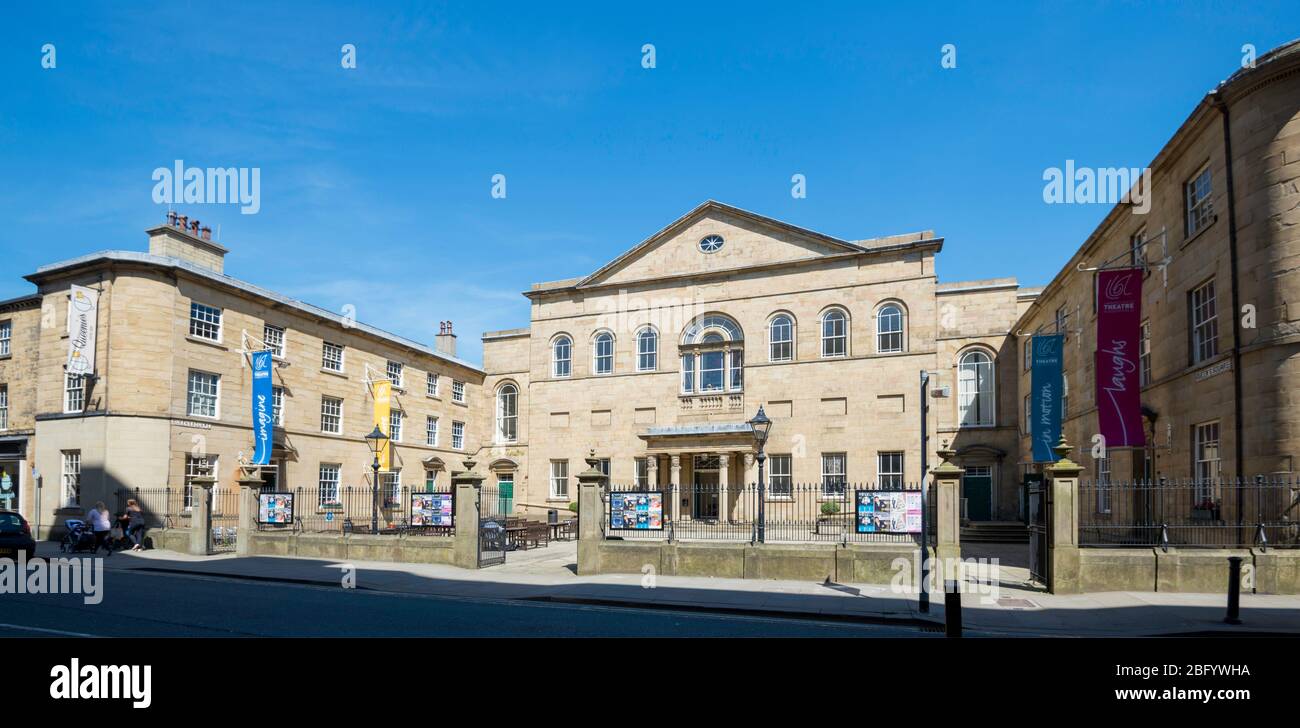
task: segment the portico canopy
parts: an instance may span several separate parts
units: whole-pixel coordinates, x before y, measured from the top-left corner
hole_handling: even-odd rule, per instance
[[[648,454],[677,454],[695,452],[718,452],[755,453],[755,443],[752,429],[747,422],[738,422],[656,427],[649,428],[638,435],[646,444]]]

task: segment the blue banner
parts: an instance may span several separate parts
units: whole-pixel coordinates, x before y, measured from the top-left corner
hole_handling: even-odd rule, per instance
[[[253,375],[252,390],[252,411],[254,438],[255,439],[252,465],[269,465],[270,461],[274,426],[272,379],[272,351],[252,352],[251,357]]]
[[[1032,356],[1031,385],[1031,436],[1034,462],[1055,462],[1058,456],[1052,451],[1059,441],[1061,434],[1063,382],[1062,363],[1063,335],[1036,335],[1031,338]]]

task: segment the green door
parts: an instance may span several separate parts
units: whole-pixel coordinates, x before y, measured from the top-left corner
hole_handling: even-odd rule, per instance
[[[966,500],[967,516],[971,521],[986,521],[991,520],[991,502],[992,480],[991,474],[985,468],[971,467],[963,479],[963,496]]]
[[[499,509],[498,513],[507,516],[512,514],[514,477],[514,473],[498,474],[498,505]]]

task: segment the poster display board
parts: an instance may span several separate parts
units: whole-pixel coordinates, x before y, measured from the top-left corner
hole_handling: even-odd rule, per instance
[[[921,532],[922,491],[904,491],[855,490],[855,524],[857,533],[896,533],[913,534]]]
[[[664,500],[662,491],[610,493],[609,525],[611,529],[656,530],[663,530],[663,506]]]
[[[281,525],[292,524],[294,516],[294,494],[290,492],[264,492],[259,494],[258,519],[258,524]]]
[[[449,527],[453,526],[453,495],[449,492],[415,492],[411,494],[410,526],[415,527],[424,527],[428,526]]]

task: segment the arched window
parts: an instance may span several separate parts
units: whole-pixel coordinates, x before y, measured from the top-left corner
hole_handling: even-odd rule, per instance
[[[602,332],[595,337],[593,351],[593,370],[596,375],[611,374],[614,368],[614,338],[612,334],[607,332]]]
[[[769,361],[791,361],[794,357],[794,327],[792,319],[783,313],[772,319],[769,325]]]
[[[558,336],[553,343],[553,377],[569,377],[571,373],[572,341],[568,336]]]
[[[958,367],[958,402],[960,427],[993,426],[994,422],[995,389],[993,371],[993,361],[989,354],[981,350],[971,350],[960,356]]]
[[[900,307],[894,304],[887,304],[879,309],[877,313],[877,353],[895,353],[904,351],[904,326],[903,313]]]
[[[846,356],[848,339],[847,330],[847,317],[844,311],[839,309],[830,309],[822,315],[822,357],[839,357]]]
[[[738,324],[728,316],[721,314],[708,314],[691,322],[683,332],[681,345],[682,387],[683,393],[716,393],[729,391],[738,392],[743,389],[743,334]]]
[[[658,338],[656,332],[650,328],[644,328],[637,334],[637,348],[638,352],[637,371],[653,371],[657,369],[657,344]]]
[[[497,407],[496,424],[497,442],[502,443],[516,442],[517,438],[518,412],[518,390],[514,384],[507,383],[498,389],[497,396]]]

